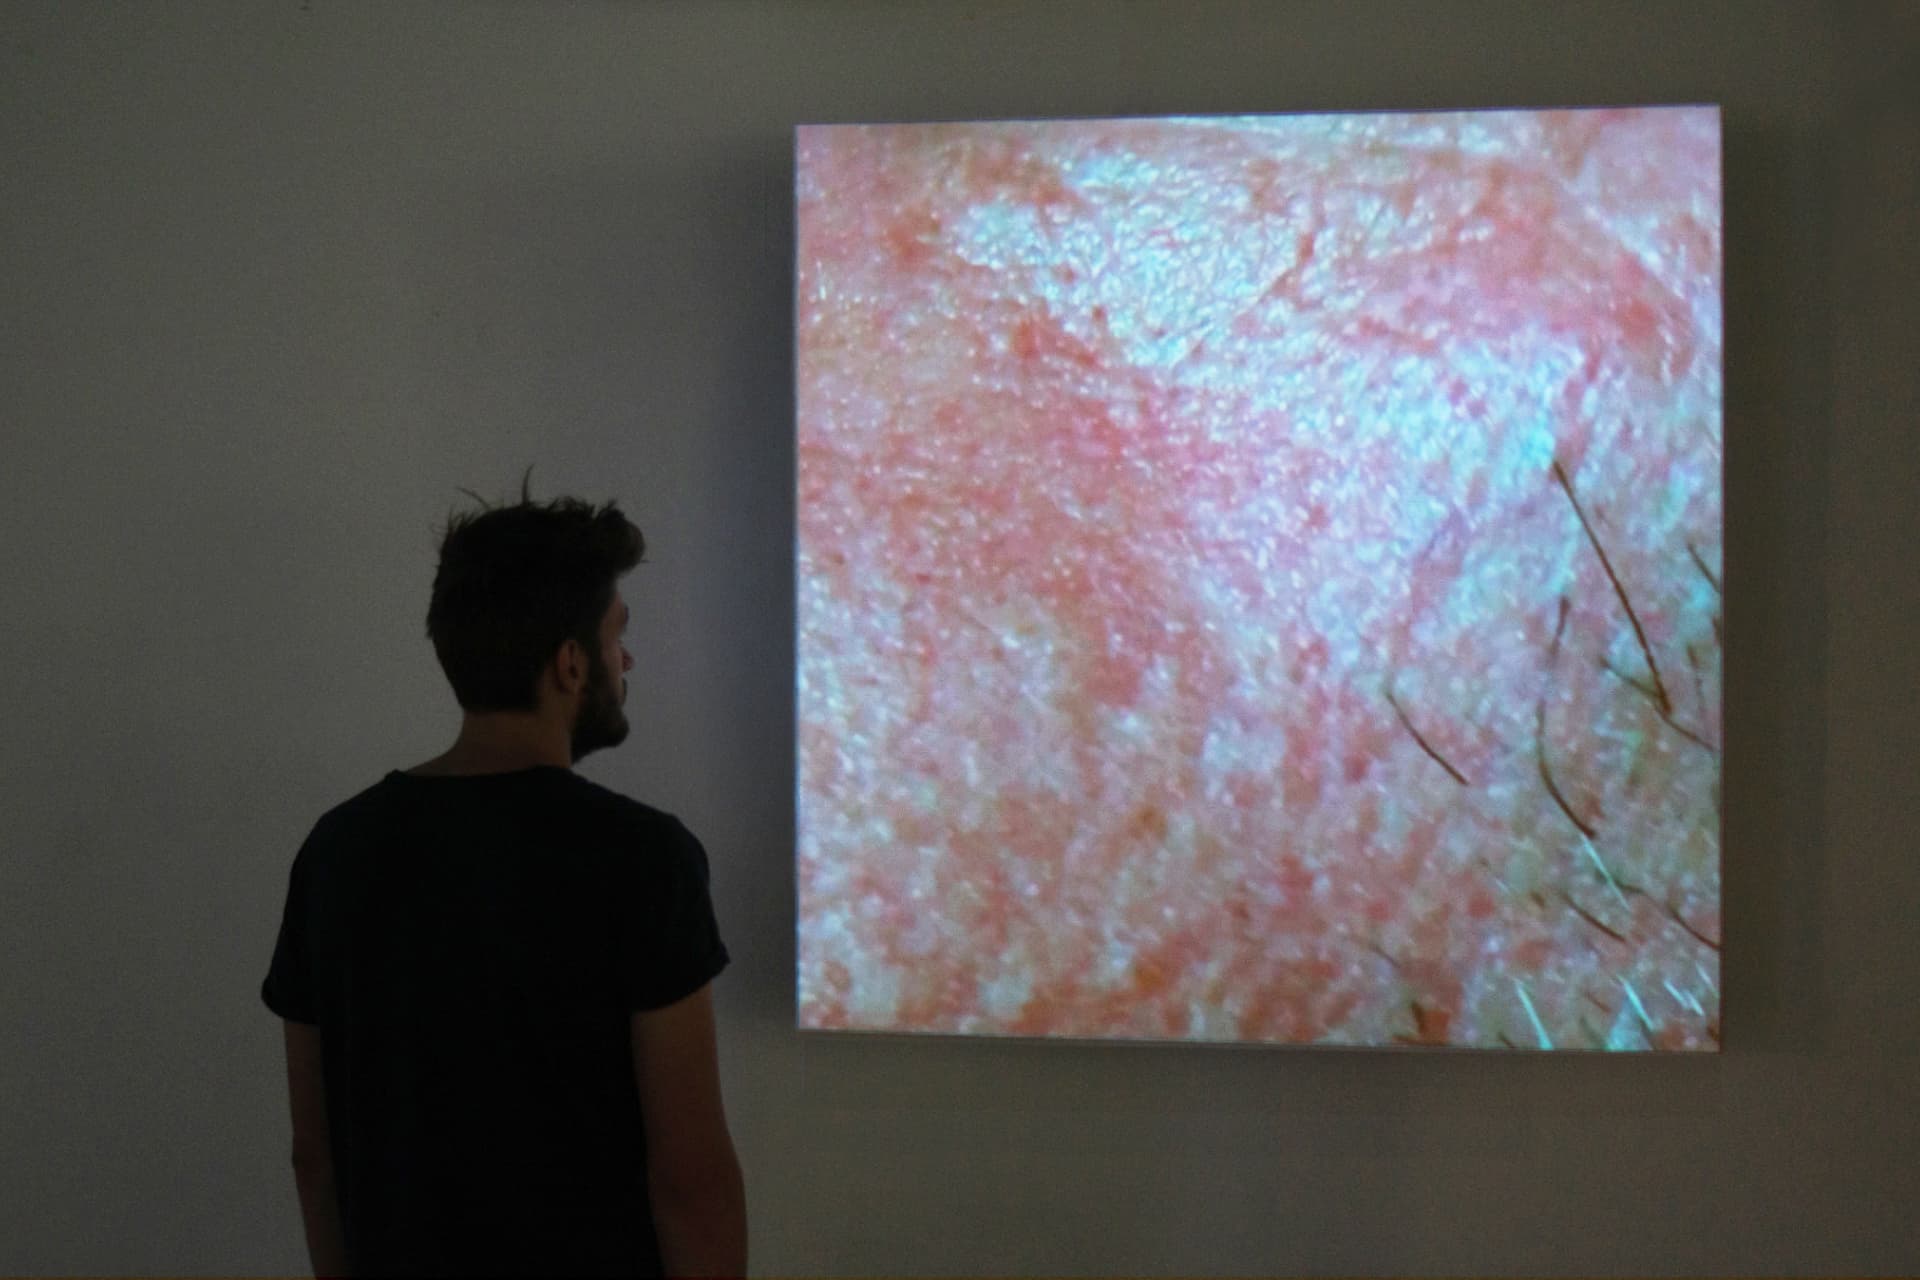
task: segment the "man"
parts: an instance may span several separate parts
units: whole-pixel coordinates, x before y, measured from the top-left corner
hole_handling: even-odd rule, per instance
[[[282,926],[261,998],[285,1020],[295,1171],[315,1274],[743,1275],[747,1264],[744,1192],[719,1089],[710,981],[729,963],[708,897],[706,852],[678,819],[579,777],[570,767],[589,753],[625,741],[626,604],[614,584],[643,558],[642,534],[610,504],[597,511],[570,498],[535,506],[523,490],[520,504],[449,522],[427,628],[465,714],[458,740],[440,757],[385,779],[322,816],[294,860]]]

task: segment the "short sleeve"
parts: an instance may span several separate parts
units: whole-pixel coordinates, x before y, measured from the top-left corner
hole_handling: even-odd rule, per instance
[[[289,875],[289,886],[280,928],[267,976],[261,988],[262,1001],[275,1013],[287,1020],[308,1023],[318,1023],[317,1002],[314,995],[307,932],[307,898],[302,859],[296,857]]]
[[[731,960],[720,935],[710,896],[708,859],[701,842],[676,819],[667,818],[657,842],[624,860],[618,933],[619,982],[629,1012],[663,1008],[693,994],[719,974]]]

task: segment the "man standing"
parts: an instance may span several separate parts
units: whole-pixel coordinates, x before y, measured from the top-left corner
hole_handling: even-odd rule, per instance
[[[296,1177],[316,1274],[743,1275],[747,1264],[744,1190],[720,1095],[710,984],[730,960],[713,915],[705,849],[677,818],[588,781],[571,770],[584,755],[625,741],[626,606],[616,583],[644,557],[642,533],[610,504],[597,510],[572,498],[533,505],[523,484],[521,503],[449,520],[428,614],[428,633],[465,715],[458,741],[438,758],[386,778],[321,816],[297,855],[263,1001],[285,1021]]]

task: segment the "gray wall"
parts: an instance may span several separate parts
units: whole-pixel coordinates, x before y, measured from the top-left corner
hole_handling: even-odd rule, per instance
[[[1178,3],[81,4],[0,8],[0,464],[4,854],[0,867],[0,1272],[295,1272],[306,1266],[291,1175],[279,1023],[257,1001],[293,852],[321,810],[449,743],[459,716],[423,635],[435,525],[472,490],[502,497],[533,462],[535,496],[619,497],[655,545],[635,578],[636,706],[659,731],[583,764],[582,773],[681,813],[714,852],[716,897],[737,963],[718,987],[726,1089],[749,1184],[756,1272],[1785,1272],[1920,1269],[1920,955],[1916,955],[1920,488],[1916,8],[1768,3]],[[1505,1057],[804,1036],[793,1031],[790,127],[808,121],[1679,102],[1723,105],[1727,201],[1726,1053],[1718,1058]]]

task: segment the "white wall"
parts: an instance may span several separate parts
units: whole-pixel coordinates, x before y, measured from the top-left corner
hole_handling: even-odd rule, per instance
[[[54,3],[0,8],[0,582],[5,588],[0,736],[0,1273],[295,1273],[306,1266],[290,1170],[279,1023],[257,1002],[293,851],[325,807],[448,744],[459,717],[423,634],[435,525],[472,490],[500,498],[533,462],[535,496],[620,497],[654,547],[634,578],[637,736],[581,771],[682,814],[714,852],[716,901],[737,963],[719,986],[727,1092],[750,1187],[755,1271],[777,1273],[1869,1271],[1920,1267],[1920,972],[1916,787],[1920,512],[1915,9],[1770,3],[1058,3]],[[1726,1054],[1716,1059],[1450,1056],[807,1036],[793,1032],[790,127],[803,121],[1679,102],[1722,104],[1727,168]]]

